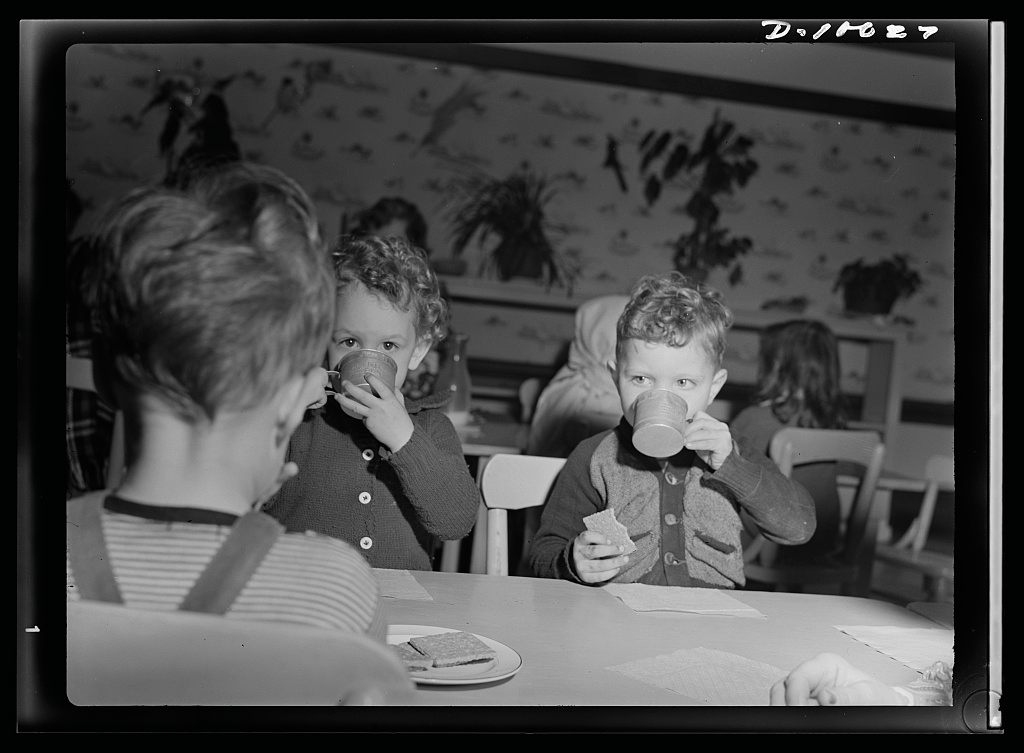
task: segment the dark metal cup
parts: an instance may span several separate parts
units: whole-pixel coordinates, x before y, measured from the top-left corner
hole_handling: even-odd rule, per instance
[[[342,383],[346,380],[376,395],[366,376],[371,374],[379,378],[390,387],[394,389],[397,370],[397,364],[392,358],[383,352],[371,349],[360,349],[346,354],[338,363],[330,376],[334,392],[344,393]]]
[[[637,450],[650,457],[661,458],[675,456],[683,447],[683,438],[688,408],[685,400],[672,391],[661,389],[655,389],[641,393],[634,404],[633,443]]]

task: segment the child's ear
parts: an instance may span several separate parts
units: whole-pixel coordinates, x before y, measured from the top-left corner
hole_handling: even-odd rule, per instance
[[[429,336],[419,337],[413,349],[408,368],[409,371],[412,371],[418,367],[429,351],[433,341]]]
[[[728,374],[726,369],[719,369],[713,377],[711,387],[709,398],[709,403],[714,400],[720,390],[724,385],[727,380]]]
[[[617,364],[614,359],[610,359],[606,362],[606,366],[613,380],[613,381],[617,381]]]

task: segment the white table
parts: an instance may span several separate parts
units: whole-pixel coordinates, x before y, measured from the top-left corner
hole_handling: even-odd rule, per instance
[[[691,705],[685,696],[638,681],[605,667],[684,649],[701,647],[730,652],[786,670],[821,651],[835,651],[880,680],[893,685],[906,683],[918,676],[916,671],[839,631],[834,625],[875,625],[934,628],[939,626],[919,614],[886,602],[843,596],[743,591],[729,593],[766,615],[767,619],[670,613],[636,613],[605,590],[551,579],[436,572],[411,573],[433,598],[429,601],[383,599],[388,623],[436,626],[468,631],[497,640],[518,651],[524,664],[516,676],[486,685],[452,686],[418,686],[416,703],[430,705],[571,706]]]

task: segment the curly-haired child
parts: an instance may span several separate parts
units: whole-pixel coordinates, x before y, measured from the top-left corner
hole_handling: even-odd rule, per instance
[[[297,462],[303,473],[283,486],[266,510],[292,530],[311,530],[355,543],[373,567],[430,570],[440,542],[464,538],[474,525],[480,497],[464,457],[459,437],[444,410],[447,395],[435,394],[420,400],[406,399],[398,388],[409,370],[415,368],[447,327],[447,308],[425,254],[398,237],[343,237],[333,254],[337,292],[337,308],[326,362],[333,365],[351,350],[370,349],[386,353],[398,364],[394,384],[386,384],[373,374],[368,377],[374,393],[348,384],[322,407],[309,413],[292,438],[288,459]]]
[[[745,511],[769,540],[787,544],[800,544],[812,536],[815,525],[813,502],[804,487],[784,476],[768,457],[734,440],[727,425],[705,412],[728,378],[721,365],[732,316],[717,292],[674,272],[639,280],[617,324],[615,363],[609,362],[621,400],[624,417],[618,426],[583,441],[569,456],[544,509],[540,528],[531,547],[531,565],[537,575],[596,585],[611,581],[698,587],[733,588],[745,585],[740,512]],[[638,396],[652,389],[670,390],[685,400],[687,410],[682,449],[669,458],[648,457],[634,447],[632,434]],[[588,530],[583,518],[610,508],[637,547],[630,555],[600,532]]]

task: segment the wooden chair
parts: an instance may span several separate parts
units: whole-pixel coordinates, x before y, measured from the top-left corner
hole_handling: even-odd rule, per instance
[[[845,595],[869,595],[877,521],[873,511],[876,497],[875,492],[884,459],[885,448],[878,433],[873,431],[812,429],[787,427],[776,433],[768,451],[784,475],[790,476],[795,465],[818,462],[844,462],[863,472],[858,488],[841,528],[841,548],[827,556],[809,557],[804,562],[797,558],[775,561],[780,547],[758,534],[744,552],[746,578],[770,585],[782,590],[801,590],[837,584]]]
[[[110,451],[109,452],[106,479],[106,487],[113,489],[121,482],[125,469],[125,438],[124,415],[119,409],[115,414]],[[71,356],[66,356],[66,384],[68,388],[97,392],[93,375],[93,365],[91,359]]]
[[[492,575],[509,575],[508,550],[508,528],[507,511],[543,506],[558,475],[565,463],[565,459],[530,455],[497,454],[492,456],[483,470],[480,481],[482,497],[487,509],[487,538],[486,573]]]
[[[928,600],[937,602],[946,600],[950,597],[949,588],[953,581],[954,570],[953,556],[925,549],[939,492],[943,489],[952,489],[954,484],[953,471],[953,457],[944,455],[933,455],[926,463],[924,478],[921,483],[921,505],[917,515],[902,537],[893,544],[879,545],[876,552],[876,561],[883,564],[906,569],[920,573]]]
[[[189,612],[133,609],[117,604],[83,601],[67,604],[67,696],[78,706],[251,705],[389,705],[410,702],[413,686],[405,669],[391,649],[365,635],[280,623],[264,623]]]

